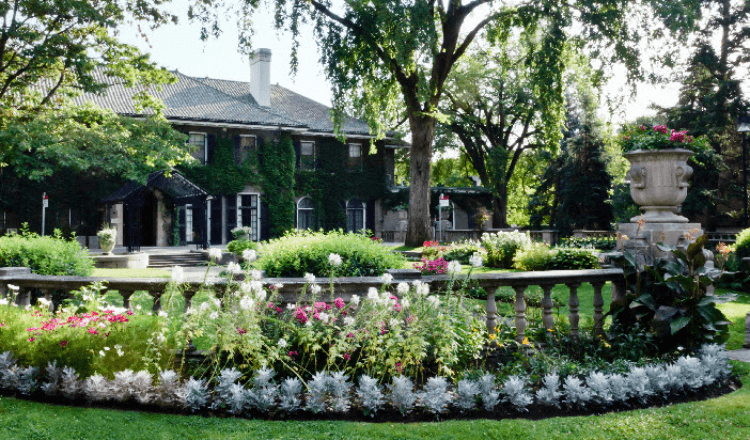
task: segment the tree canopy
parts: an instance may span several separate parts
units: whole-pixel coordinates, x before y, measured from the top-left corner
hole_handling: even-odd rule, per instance
[[[117,36],[118,27],[126,20],[157,26],[177,19],[160,9],[165,0],[12,0],[0,3],[1,22],[0,35],[0,166],[10,164],[33,178],[48,175],[57,167],[72,166],[77,169],[97,168],[136,177],[146,176],[139,169],[153,167],[167,168],[186,159],[186,148],[181,138],[159,114],[159,103],[150,97],[147,86],[173,81],[172,74],[158,67],[136,48],[118,41]],[[85,93],[105,93],[108,81],[120,81],[129,87],[140,86],[135,94],[138,108],[153,115],[142,120],[126,119],[108,111],[92,107],[75,107],[70,99]]]

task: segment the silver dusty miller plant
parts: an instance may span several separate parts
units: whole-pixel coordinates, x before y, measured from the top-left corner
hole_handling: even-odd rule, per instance
[[[458,382],[456,389],[456,398],[454,405],[460,409],[463,412],[470,410],[476,407],[478,397],[481,392],[479,384],[473,380],[463,379]]]
[[[480,388],[480,393],[483,407],[487,411],[493,411],[496,406],[500,403],[500,394],[497,390],[495,376],[491,374],[486,374],[481,377],[478,384]]]
[[[402,375],[392,379],[393,383],[387,386],[390,389],[389,400],[392,406],[401,412],[402,415],[407,415],[413,408],[419,396],[414,391],[414,385],[411,380]]]
[[[423,391],[420,396],[421,404],[430,412],[437,415],[446,411],[448,406],[452,400],[451,394],[448,390],[449,384],[445,378],[441,377],[430,377],[426,383]]]
[[[302,403],[302,396],[303,384],[301,380],[297,378],[287,378],[282,383],[280,389],[280,399],[279,408],[288,413],[293,413],[300,410]]]
[[[263,368],[255,372],[252,391],[249,394],[249,398],[253,407],[257,408],[260,412],[268,412],[276,407],[278,391],[278,386],[272,380],[275,375],[274,369]]]
[[[359,379],[359,385],[356,391],[357,398],[364,411],[364,415],[367,416],[374,417],[378,410],[381,409],[386,401],[383,392],[383,387],[379,385],[377,380],[367,375],[362,375]]]
[[[182,390],[182,398],[185,408],[192,412],[196,412],[206,407],[209,399],[209,394],[207,386],[204,379],[196,379],[192,377],[185,384]]]

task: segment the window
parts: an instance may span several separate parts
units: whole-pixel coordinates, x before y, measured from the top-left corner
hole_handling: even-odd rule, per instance
[[[235,152],[235,162],[239,165],[243,163],[249,157],[254,153],[256,146],[256,137],[251,135],[239,135],[239,143]]]
[[[315,225],[314,213],[313,212],[314,206],[312,200],[308,197],[304,197],[298,201],[297,206],[297,229],[300,230],[309,229],[313,229]]]
[[[362,144],[356,143],[348,143],[349,153],[349,157],[348,161],[347,166],[349,170],[354,170],[358,171],[362,169]]]
[[[349,200],[346,204],[347,232],[364,232],[364,216],[365,212],[363,204],[356,198]]]
[[[245,227],[250,228],[250,232],[249,237],[251,241],[259,241],[259,211],[258,194],[239,194],[237,197],[237,227]]]
[[[199,160],[204,164],[208,162],[208,149],[206,143],[207,137],[205,133],[194,133],[190,132],[189,135],[188,144],[194,147],[193,157]]]
[[[305,170],[315,170],[315,146],[314,142],[304,141],[300,145],[300,169]]]

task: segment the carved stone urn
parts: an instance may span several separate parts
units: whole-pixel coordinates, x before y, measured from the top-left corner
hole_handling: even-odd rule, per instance
[[[650,222],[687,223],[688,219],[680,215],[682,204],[687,197],[688,182],[694,170],[686,162],[694,153],[689,150],[676,148],[661,150],[637,150],[624,154],[632,165],[625,178],[630,181],[630,190],[633,201],[640,206],[643,212],[643,221]],[[638,222],[642,216],[631,218],[631,222]]]

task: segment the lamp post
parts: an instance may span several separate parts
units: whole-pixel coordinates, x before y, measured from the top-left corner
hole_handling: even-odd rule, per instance
[[[750,117],[746,116],[740,118],[738,122],[738,132],[742,134],[742,160],[743,182],[743,195],[744,193],[743,205],[744,209],[743,214],[743,226],[748,227],[748,187],[747,164],[747,134],[750,130]]]

